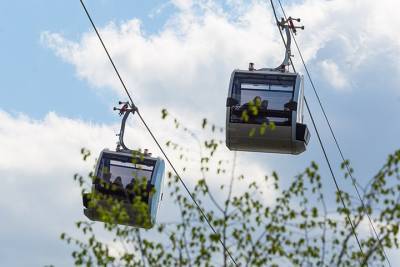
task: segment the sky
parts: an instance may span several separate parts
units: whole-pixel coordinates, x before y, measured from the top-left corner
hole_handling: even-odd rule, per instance
[[[68,266],[72,265],[69,248],[58,239],[63,230],[74,234],[74,221],[83,219],[79,188],[72,182],[73,173],[87,173],[92,167],[94,161],[82,162],[79,153],[80,147],[88,147],[95,155],[105,147],[114,148],[119,125],[119,117],[111,110],[117,101],[127,99],[78,1],[52,1],[48,0],[28,1],[0,1],[0,74],[0,169],[2,176],[0,191],[0,266],[42,266],[46,264]],[[234,68],[246,69],[249,62],[255,62],[256,68],[277,66],[281,62],[284,52],[268,1],[210,0],[148,0],[87,0],[86,3],[137,105],[159,139],[165,143],[175,132],[160,120],[160,110],[165,107],[189,127],[196,128],[205,116],[222,127],[225,123],[225,103],[230,75]],[[296,36],[324,106],[346,157],[351,160],[357,180],[362,184],[375,174],[390,153],[399,148],[400,117],[400,69],[398,64],[400,51],[400,18],[397,14],[400,3],[394,0],[375,1],[371,0],[298,0],[282,1],[291,16],[301,18],[305,29]],[[239,172],[259,178],[275,169],[286,179],[291,179],[313,160],[320,164],[327,194],[333,199],[332,181],[318,145],[315,132],[311,131],[311,140],[307,152],[296,156],[238,152]],[[339,169],[340,160],[309,83],[306,78],[305,92],[341,186],[349,190],[353,190],[349,181],[343,179]],[[128,126],[127,141],[133,147],[150,148],[156,156],[160,154],[138,121],[133,120]],[[400,262],[399,251],[389,251],[389,257],[393,263]],[[304,73],[298,54],[294,51],[294,61],[298,71]],[[160,212],[161,221],[169,216],[166,208]],[[221,156],[231,159],[232,153],[226,149]],[[193,185],[195,175],[188,175],[188,185]],[[190,142],[182,137],[182,142],[190,147]],[[310,124],[309,115],[305,114],[306,123]],[[164,207],[172,206],[166,198]]]

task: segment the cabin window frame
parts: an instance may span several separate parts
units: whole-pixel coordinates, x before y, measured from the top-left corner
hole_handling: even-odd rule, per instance
[[[292,111],[285,111],[285,109],[280,110],[274,109],[270,109],[270,104],[273,103],[270,99],[266,99],[265,96],[268,97],[268,92],[277,93],[290,93],[290,99],[286,103],[294,100],[296,85],[296,76],[276,74],[235,74],[237,75],[232,82],[232,86],[231,97],[237,101],[238,105],[231,107],[231,109],[229,121],[232,123],[244,123],[240,118],[240,116],[234,114],[233,110],[245,104],[242,100],[243,91],[257,91],[264,92],[264,99],[260,100],[269,100],[267,111],[271,112],[274,115],[265,117],[267,119],[271,122],[273,122],[278,125],[283,124],[291,124],[292,118]],[[243,84],[254,85],[264,85],[269,89],[263,89],[243,88]],[[288,90],[282,89],[271,89],[271,86],[277,85],[278,86],[285,83],[286,80],[289,88]],[[247,100],[245,101],[249,101],[253,99]],[[286,112],[288,114],[285,116]],[[282,119],[287,119],[283,121]]]
[[[154,171],[156,166],[156,160],[148,159],[143,159],[145,160],[140,159],[140,156],[124,155],[117,155],[108,153],[104,153],[101,158],[99,164],[98,169],[96,174],[97,178],[104,182],[108,182],[104,176],[107,172],[111,174],[111,166],[116,166],[120,168],[127,168],[132,170],[132,174],[136,170],[145,171],[150,173],[150,175],[146,177],[148,186],[151,183],[154,175]],[[102,187],[102,183],[96,183],[96,188],[100,191],[108,192],[106,193],[111,195],[118,195],[121,193],[116,192],[114,193],[103,186]],[[115,161],[122,164],[120,165],[112,164],[111,161]],[[133,177],[125,184],[129,184],[134,178],[138,179],[139,178]],[[123,182],[123,189],[126,190],[126,186]],[[145,168],[139,168],[135,166],[145,166]],[[135,158],[138,162],[133,163]],[[111,176],[109,182],[111,185]],[[127,164],[129,166],[123,166]],[[151,170],[147,169],[151,167]],[[139,177],[140,180],[143,177]],[[123,177],[120,179],[123,180]]]

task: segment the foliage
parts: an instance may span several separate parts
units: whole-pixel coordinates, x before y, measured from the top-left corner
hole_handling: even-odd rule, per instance
[[[200,167],[196,183],[192,191],[193,195],[218,233],[217,235],[212,232],[199,211],[187,194],[183,191],[179,178],[169,171],[166,178],[168,197],[164,197],[164,202],[173,202],[179,209],[176,222],[166,223],[160,218],[161,223],[149,231],[114,224],[115,220],[124,210],[116,203],[112,214],[107,214],[106,224],[86,221],[77,222],[76,227],[83,233],[79,238],[63,233],[60,238],[73,245],[73,256],[76,265],[97,266],[233,266],[232,262],[221,246],[220,240],[225,244],[239,266],[384,266],[385,259],[379,243],[367,228],[366,212],[372,217],[383,248],[399,248],[400,192],[399,173],[400,149],[389,156],[388,160],[375,176],[371,178],[365,187],[360,187],[366,211],[359,200],[346,191],[341,191],[348,210],[342,207],[337,193],[335,206],[328,204],[325,194],[323,187],[330,177],[322,178],[317,164],[313,162],[301,173],[292,179],[281,180],[276,172],[261,179],[250,178],[235,174],[235,160],[230,162],[218,156],[223,142],[217,138],[222,129],[204,119],[201,124],[203,130],[210,132],[211,139],[202,140],[163,109],[162,114],[163,119],[173,122],[176,129],[192,136],[199,145],[199,159]],[[187,172],[186,161],[193,149],[187,150],[182,145],[171,140],[167,142],[168,148],[178,154],[183,164],[182,173]],[[351,217],[361,242],[363,253],[359,250],[350,227],[346,220],[347,214]],[[211,187],[210,180],[217,181],[229,176],[229,183]],[[79,183],[81,188],[85,188],[85,181],[93,182],[77,174],[75,178]],[[82,154],[85,160],[89,158],[90,153],[83,149]],[[342,166],[343,170],[349,162],[344,162]]]

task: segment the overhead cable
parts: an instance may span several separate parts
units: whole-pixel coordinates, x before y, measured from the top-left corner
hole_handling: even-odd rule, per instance
[[[177,170],[167,155],[157,139],[151,130],[141,114],[135,105],[131,96],[112,58],[109,53],[107,48],[104,43],[102,38],[95,25],[83,1],[84,0],[79,0],[91,24],[95,31],[97,36],[101,43],[122,85],[131,103],[131,107],[136,108],[136,111],[141,121],[147,130],[162,153],[174,172],[177,178],[179,179],[185,190],[195,204],[201,215],[204,219],[215,235],[218,236],[219,241],[224,250],[228,255],[234,265],[238,267],[238,265],[232,255],[229,251],[225,244],[221,239],[219,234],[212,225],[210,221],[203,210],[200,206],[179,174]]]
[[[311,118],[313,126],[314,129],[317,134],[318,140],[326,161],[332,177],[339,197],[344,209],[350,212],[350,211],[345,203],[342,195],[342,191],[339,186],[335,175],[333,171],[328,157],[324,146],[320,137],[319,132],[317,128],[307,101],[305,97],[304,98],[304,99],[306,106]],[[350,226],[359,248],[362,255],[364,255],[364,253],[355,228],[354,224],[351,219],[349,214],[346,211],[346,217]],[[279,22],[274,5],[273,0],[270,0],[273,11],[278,28],[282,38],[282,40],[286,48],[286,43],[279,27]],[[296,73],[296,70],[292,60],[290,60],[293,69]],[[285,19],[287,20],[286,16],[285,14]],[[292,37],[293,35],[291,31]]]
[[[377,232],[365,203],[359,191],[356,180],[352,173],[349,163],[345,158],[340,145],[333,130],[333,128],[327,115],[324,107],[317,91],[314,83],[310,73],[308,69],[301,51],[295,36],[291,30],[291,34],[296,46],[299,55],[311,85],[314,93],[317,99],[329,129],[339,153],[342,160],[346,168],[348,174],[351,179],[353,187],[354,187],[357,195],[361,203],[362,208],[367,217],[372,228],[376,239],[377,239],[380,248],[389,266],[391,267],[391,264],[386,253],[381,240]],[[286,13],[280,0],[278,0],[280,7],[285,18],[287,19]]]

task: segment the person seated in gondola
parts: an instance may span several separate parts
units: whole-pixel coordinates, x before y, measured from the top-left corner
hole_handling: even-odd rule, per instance
[[[109,180],[109,182],[107,182],[103,181],[103,188],[101,191],[106,194],[110,194],[116,196],[120,197],[118,198],[122,198],[126,195],[125,194],[121,176],[117,176],[113,181]]]
[[[149,187],[149,183],[146,183],[146,185],[138,183],[138,180],[133,178],[126,186],[125,189],[130,200],[132,201],[135,196],[140,195],[141,197],[141,201],[147,203],[149,199],[149,194],[150,192]]]
[[[117,177],[116,177],[112,183],[112,185],[116,190],[120,189],[124,189],[123,188],[122,178],[119,176]]]
[[[103,171],[101,177],[94,177],[94,182],[97,186],[96,188],[102,193],[107,194],[111,192],[112,192],[112,186],[111,177],[112,177],[111,173],[107,171]]]
[[[137,186],[137,184],[134,178],[132,178],[130,182],[126,185],[125,189],[130,200],[132,201],[135,195],[135,186]]]
[[[254,99],[244,104],[240,107],[241,112],[242,110],[241,118],[243,122],[254,123],[259,124],[266,123],[268,124],[267,114],[268,102],[267,100],[262,100],[260,96],[255,96]]]

